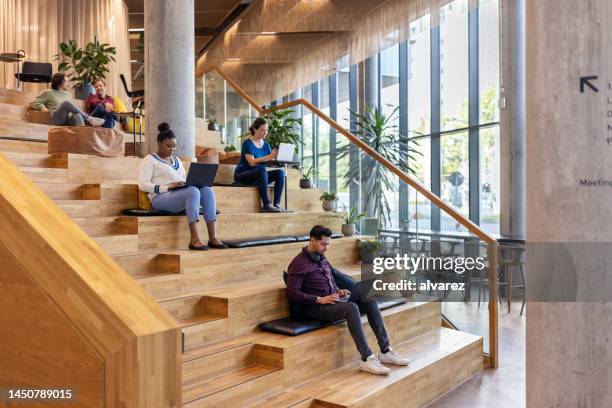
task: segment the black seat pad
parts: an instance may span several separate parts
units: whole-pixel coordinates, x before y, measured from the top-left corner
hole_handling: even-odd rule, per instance
[[[223,242],[231,248],[243,248],[247,247],[258,246],[287,243],[296,242],[295,236],[277,236],[275,237],[261,237],[251,238],[232,240],[223,240]]]
[[[124,209],[120,212],[125,215],[130,216],[175,216],[186,215],[185,211],[183,211],[176,213],[169,212],[160,210],[150,209],[144,210],[146,209],[133,208],[135,209]],[[201,208],[200,210],[200,214],[204,214]]]
[[[288,317],[259,324],[259,328],[265,331],[290,336],[295,336],[319,329],[344,322],[344,320],[340,320],[332,322],[328,322],[303,318],[296,318]],[[401,304],[406,303],[406,299],[402,298],[395,299],[378,301],[379,309],[382,310]]]

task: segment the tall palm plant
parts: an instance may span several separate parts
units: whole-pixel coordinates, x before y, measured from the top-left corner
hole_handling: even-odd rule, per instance
[[[423,154],[413,147],[417,143],[406,135],[400,134],[398,125],[394,124],[399,107],[395,108],[392,112],[386,115],[379,108],[372,106],[367,106],[364,114],[350,111],[355,119],[353,123],[356,135],[369,146],[404,172],[415,174],[415,170],[410,163],[415,162],[415,156]],[[361,161],[361,166],[354,160],[349,160],[349,168],[344,177],[345,188],[349,188],[350,184],[356,180],[361,180],[361,187],[364,194],[364,205],[367,212],[377,218],[380,225],[386,225],[391,222],[391,209],[389,197],[389,193],[395,191],[397,187],[392,174],[388,169],[370,156],[364,155]],[[350,155],[351,148],[349,144],[339,148],[338,158],[342,158]]]

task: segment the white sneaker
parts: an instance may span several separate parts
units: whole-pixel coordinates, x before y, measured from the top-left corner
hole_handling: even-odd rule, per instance
[[[91,116],[89,116],[86,120],[86,121],[90,126],[95,127],[100,127],[104,125],[105,121],[103,118],[99,118]]]
[[[404,356],[400,354],[390,347],[389,348],[387,353],[378,353],[378,357],[381,363],[397,365],[401,366],[405,366],[409,365],[409,359]]]
[[[390,373],[391,370],[383,365],[381,363],[375,356],[374,353],[368,357],[366,361],[361,361],[358,368],[362,371],[368,372],[373,374],[382,375]]]

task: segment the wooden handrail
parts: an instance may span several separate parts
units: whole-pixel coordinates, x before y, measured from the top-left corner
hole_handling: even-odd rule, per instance
[[[489,265],[497,265],[497,240],[485,231],[480,228],[450,205],[445,202],[438,196],[426,188],[417,180],[396,166],[368,145],[358,137],[347,130],[308,101],[302,98],[287,102],[267,109],[260,105],[229,76],[220,67],[216,66],[209,69],[205,73],[214,71],[219,75],[237,92],[262,115],[277,110],[285,109],[300,105],[304,106],[368,155],[380,163],[390,171],[416,190],[462,225],[471,233],[488,244],[488,251]],[[487,363],[492,367],[497,367],[499,362],[498,355],[498,344],[497,317],[498,309],[496,297],[497,293],[497,280],[496,267],[489,267],[489,341],[490,353],[491,357]]]
[[[0,154],[0,247],[5,249],[65,318],[67,323],[79,333],[87,347],[95,351],[102,361],[103,383],[94,385],[104,392],[104,407],[160,407],[179,406],[181,401],[181,330],[176,321],[85,232],[21,171]],[[14,306],[27,319],[37,320],[36,311],[19,310],[19,303]],[[8,335],[0,340],[0,347],[6,342],[12,347],[18,347]],[[61,359],[67,356],[54,356],[55,361],[69,368],[69,363]],[[21,370],[20,366],[3,367],[6,373]],[[62,381],[62,372],[56,372],[57,381]],[[32,351],[24,344],[23,355]],[[82,361],[83,366],[93,365],[93,361]],[[19,327],[9,327],[4,331],[19,330]],[[44,337],[52,334],[40,332]],[[6,289],[0,284],[0,292]]]

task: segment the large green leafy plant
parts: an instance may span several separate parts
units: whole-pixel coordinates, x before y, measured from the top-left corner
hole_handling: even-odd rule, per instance
[[[78,47],[76,41],[72,40],[60,43],[60,53],[55,56],[55,60],[60,60],[58,70],[66,73],[71,81],[74,82],[74,88],[92,83],[96,78],[105,78],[106,73],[109,72],[108,66],[110,62],[115,61],[116,49],[108,44],[101,44],[96,38],[94,41],[87,43],[83,49]]]
[[[364,114],[350,111],[354,118],[353,125],[355,129],[354,133],[365,143],[404,172],[416,174],[412,164],[415,160],[415,154],[422,154],[412,146],[417,143],[406,135],[400,134],[395,118],[398,111],[398,106],[390,114],[385,114],[373,106],[367,106]],[[357,160],[350,160],[349,168],[344,177],[344,184],[347,189],[356,180],[360,180],[364,199],[364,206],[369,214],[373,214],[381,226],[391,222],[391,209],[389,197],[397,190],[397,180],[391,171],[368,155],[363,155],[361,161],[361,167]],[[338,158],[349,157],[351,151],[350,143],[339,148]]]
[[[295,146],[296,153],[300,144],[301,132],[300,132],[302,121],[301,119],[295,117],[295,111],[290,109],[285,110],[277,110],[267,113],[264,117],[268,124],[268,133],[267,140],[273,149],[278,147],[281,143],[289,143]]]

